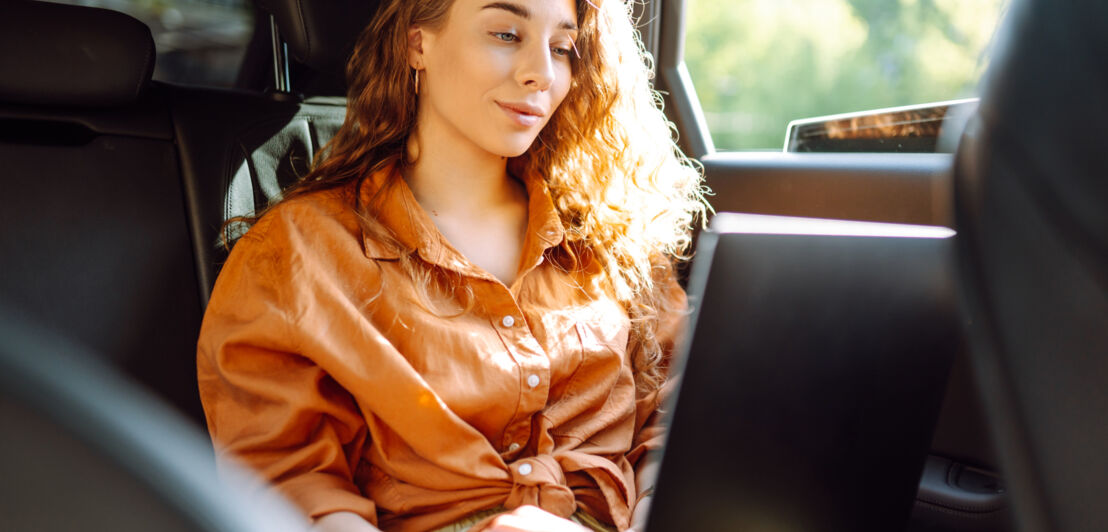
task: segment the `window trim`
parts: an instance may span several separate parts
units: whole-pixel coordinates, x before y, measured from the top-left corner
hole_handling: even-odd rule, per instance
[[[656,15],[646,21],[643,27],[644,41],[648,34],[657,36],[657,40],[648,44],[657,46],[655,50],[649,49],[656,59],[656,89],[662,93],[667,116],[676,125],[679,146],[690,158],[699,158],[716,153],[705,117],[683,57],[686,32],[686,14],[687,8],[685,0],[651,0],[646,8],[648,12]]]

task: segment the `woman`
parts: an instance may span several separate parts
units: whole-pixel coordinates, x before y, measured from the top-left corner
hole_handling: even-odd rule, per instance
[[[625,4],[616,0],[387,0],[357,44],[348,66],[349,108],[346,121],[308,175],[263,215],[237,243],[216,284],[201,332],[198,359],[200,391],[216,448],[250,464],[326,530],[526,530],[627,529],[651,486],[643,454],[658,445],[659,429],[648,427],[664,376],[664,360],[683,321],[684,294],[674,280],[673,261],[687,248],[691,223],[705,212],[698,173],[676,149],[649,85],[649,74]]]

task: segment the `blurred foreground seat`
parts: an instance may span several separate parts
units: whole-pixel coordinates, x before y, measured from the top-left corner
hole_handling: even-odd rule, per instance
[[[968,311],[974,364],[1009,486],[1018,529],[1031,531],[1108,530],[1108,507],[1103,503],[1108,487],[1108,372],[1108,151],[1102,146],[1108,133],[1108,62],[1108,3],[1097,1],[1013,0],[998,39],[976,119],[971,121],[958,151],[955,173],[956,226],[960,248],[962,287]]]
[[[206,437],[158,400],[107,368],[83,348],[61,339],[58,334],[18,318],[8,306],[0,306],[0,472],[0,531],[110,530],[115,531],[306,531],[306,520],[247,473],[226,464],[218,478]]]

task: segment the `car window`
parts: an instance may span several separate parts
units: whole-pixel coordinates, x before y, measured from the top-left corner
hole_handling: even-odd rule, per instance
[[[684,57],[717,150],[781,149],[788,123],[796,119],[950,100],[975,96],[977,83],[988,62],[987,46],[1003,11],[1005,0],[688,0]]]
[[[54,0],[60,3],[73,4],[110,9],[128,14],[145,23],[151,29],[157,52],[154,79],[167,82],[226,87],[234,86],[253,27],[252,8],[248,0]]]

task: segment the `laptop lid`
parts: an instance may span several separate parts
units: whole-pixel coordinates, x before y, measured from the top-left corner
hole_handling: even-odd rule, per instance
[[[954,355],[960,347],[951,267],[952,231],[947,228],[721,213],[700,237],[689,286],[693,307],[689,337],[672,363],[680,385],[665,407],[670,428],[647,526],[650,532],[683,530],[817,531],[824,530],[902,530],[910,513]]]

